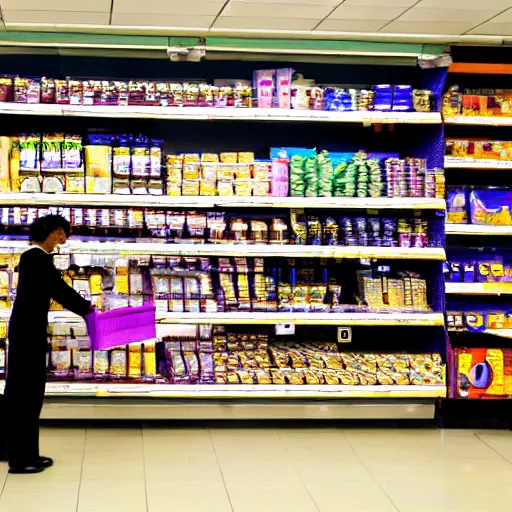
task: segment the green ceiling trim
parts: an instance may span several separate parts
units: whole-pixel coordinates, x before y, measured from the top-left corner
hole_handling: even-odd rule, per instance
[[[443,53],[444,45],[427,45],[407,43],[377,42],[326,40],[304,40],[257,38],[240,38],[206,37],[206,47],[246,50],[268,49],[286,52],[286,50],[294,51],[335,52],[383,53],[394,54],[430,54],[437,55]],[[0,43],[13,45],[54,46],[81,45],[79,46],[104,47],[120,46],[137,48],[152,47],[163,48],[182,45],[189,46],[197,44],[199,38],[189,37],[176,37],[141,35],[127,35],[86,33],[10,31],[1,31],[0,36]]]
[[[89,34],[82,33],[50,32],[15,31],[2,31],[0,34],[0,43],[5,44],[11,43],[14,46],[18,45],[51,46],[56,47],[70,45],[77,45],[97,47],[102,46],[106,47],[113,46],[142,47],[157,47],[166,48],[168,45],[168,36],[127,35]]]
[[[444,45],[427,45],[408,43],[376,42],[352,41],[326,40],[302,40],[237,38],[206,37],[207,47],[236,47],[242,49],[251,49],[266,48],[276,50],[307,50],[336,52],[334,51],[347,52],[376,53],[399,53],[430,54],[437,55],[444,53]]]

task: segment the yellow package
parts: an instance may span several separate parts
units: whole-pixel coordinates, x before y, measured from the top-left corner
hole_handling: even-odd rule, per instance
[[[198,154],[185,154],[183,157],[183,179],[188,180],[196,180],[200,178],[200,158]]]
[[[110,375],[116,377],[125,377],[127,374],[127,370],[126,349],[116,349],[111,351],[110,356]]]
[[[198,195],[205,196],[215,196],[217,192],[217,190],[216,185],[214,181],[206,181],[204,180],[200,182],[200,194]]]
[[[238,165],[235,170],[235,175],[237,180],[247,180],[251,179],[252,176],[251,167],[250,165]]]
[[[499,312],[489,312],[487,315],[487,329],[504,329],[506,321],[505,313]]]
[[[216,163],[220,161],[219,156],[218,154],[208,153],[203,153],[201,157],[201,161],[203,162],[207,162]]]
[[[110,146],[92,145],[85,147],[86,187],[86,193],[97,193],[104,194],[111,193],[111,171],[112,149]]]
[[[225,153],[221,153],[220,156],[220,161],[223,163],[237,163],[238,161],[238,154],[236,153],[231,153],[227,152]]]
[[[144,343],[144,375],[147,377],[156,377],[156,362],[155,343]]]
[[[141,345],[129,345],[128,360],[128,376],[132,378],[140,378],[142,374],[141,371],[141,364],[142,360],[141,355]]]
[[[8,325],[6,321],[0,321],[0,339],[5,339],[7,336],[7,325]]]
[[[102,276],[99,274],[92,274],[89,279],[90,289],[91,296],[92,295],[100,295],[102,291]]]
[[[10,164],[9,160],[10,154],[10,141],[9,137],[2,136],[0,139],[0,193],[11,192],[10,168]]]
[[[14,137],[10,139],[10,169],[11,191],[15,192],[19,192],[21,187],[20,178],[20,159],[19,142],[19,138]]]
[[[115,284],[115,289],[116,293],[121,294],[129,294],[129,277],[127,272],[124,272],[125,269],[116,269]]]
[[[239,152],[238,155],[238,162],[241,163],[248,163],[250,164],[254,162],[255,156],[253,152]]]
[[[187,179],[183,181],[182,188],[182,195],[185,196],[198,196],[200,191],[200,181],[198,180],[189,180]]]
[[[181,183],[179,184],[168,182],[167,185],[167,195],[176,197],[177,196],[181,196]]]

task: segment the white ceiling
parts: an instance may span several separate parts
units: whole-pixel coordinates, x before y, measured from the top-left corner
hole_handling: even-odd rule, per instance
[[[480,35],[512,36],[512,0],[167,0],[0,0],[4,24],[7,29],[18,29],[38,25],[74,26],[89,25],[108,28],[121,27],[169,28],[169,34],[180,29],[197,29],[203,31],[235,30],[329,32],[392,34]]]

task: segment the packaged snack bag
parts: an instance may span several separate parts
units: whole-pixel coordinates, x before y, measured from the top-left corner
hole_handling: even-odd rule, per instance
[[[86,193],[95,193],[106,194],[111,193],[111,172],[112,150],[111,146],[99,145],[87,145],[85,149],[86,177]]]

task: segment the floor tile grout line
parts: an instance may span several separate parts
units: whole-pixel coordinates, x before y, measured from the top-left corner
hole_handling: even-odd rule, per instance
[[[80,475],[77,494],[76,507],[76,512],[79,512],[80,500],[80,496],[81,490],[82,480],[84,465],[87,440],[88,427],[85,427],[83,446],[82,459],[80,470]]]
[[[141,424],[140,428],[141,434],[142,456],[143,463],[144,485],[144,490],[146,506],[146,512],[149,512],[148,493],[147,487],[146,472],[146,459],[145,454],[144,433],[144,427],[142,423]]]
[[[350,442],[350,441],[339,428],[338,430],[340,434],[346,441],[348,445],[357,458],[361,463],[366,470],[368,472],[372,479],[383,492],[385,494],[389,501],[396,510],[398,512],[400,512],[400,510],[391,497],[385,489],[381,484],[375,477],[363,460],[359,455],[355,449]]]
[[[305,482],[301,474],[297,471],[299,477],[302,484],[310,498],[315,507],[318,512],[321,512],[314,498],[311,494],[308,487]],[[286,446],[280,434],[279,430],[276,430],[276,433],[283,447],[285,452],[289,455],[290,455]],[[297,470],[294,460],[292,463],[295,469]]]
[[[206,427],[212,446],[222,478],[223,483],[230,505],[232,512],[236,512],[235,511],[231,498],[231,496],[227,487],[225,477],[224,479],[224,474],[218,456],[217,451],[214,444],[212,435],[209,427]]]
[[[4,489],[5,491],[5,485],[6,487],[8,477],[8,473],[7,473],[2,485],[1,489],[0,490],[0,497],[2,496]]]
[[[512,465],[512,461],[511,461],[494,448],[481,438],[480,438],[479,434],[475,433],[473,433],[482,443],[496,453],[503,459],[508,463]]]

